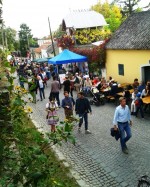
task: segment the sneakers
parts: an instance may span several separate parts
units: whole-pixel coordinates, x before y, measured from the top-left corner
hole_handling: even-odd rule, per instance
[[[85,130],[85,134],[90,134],[92,133],[88,130]],[[81,127],[79,127],[78,130],[79,134],[81,131]]]
[[[85,134],[90,134],[92,133],[88,130],[85,130]]]

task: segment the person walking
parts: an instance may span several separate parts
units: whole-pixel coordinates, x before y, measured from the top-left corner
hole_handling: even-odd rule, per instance
[[[39,75],[43,81],[46,86],[47,86],[47,80],[46,71],[45,73],[43,69],[41,69],[41,71]]]
[[[128,154],[128,149],[126,145],[127,141],[131,138],[132,134],[131,133],[131,129],[130,127],[132,124],[130,112],[128,105],[126,105],[126,99],[124,97],[120,97],[119,99],[120,105],[116,108],[113,121],[114,129],[115,130],[117,130],[117,125],[120,133],[120,137],[121,135],[120,140],[121,146],[123,153]]]
[[[78,95],[79,90],[80,92],[81,83],[81,79],[78,75],[78,73],[76,73],[75,76],[74,85]]]
[[[44,83],[40,76],[37,76],[37,80],[38,78],[37,83],[37,88],[39,89],[40,97],[40,98],[42,102],[43,98],[45,99],[44,85]]]
[[[47,123],[47,124],[51,126],[51,132],[55,132],[56,130],[56,128],[55,128],[57,124],[57,123],[59,120],[59,118],[57,114],[57,110],[58,106],[57,103],[52,99],[54,98],[50,98],[48,103],[46,105],[47,117],[46,115]]]
[[[82,124],[83,124],[83,119],[84,117],[85,127],[85,134],[91,134],[91,133],[88,129],[88,113],[90,112],[91,115],[92,113],[92,112],[90,104],[88,99],[84,97],[84,93],[83,92],[79,92],[78,95],[78,100],[77,98],[75,108],[76,114],[78,114],[80,119],[79,122],[79,129],[78,127],[79,132],[80,132]]]
[[[66,90],[69,94],[70,92],[70,85],[71,87],[70,81],[68,76],[65,76],[65,81],[63,82],[64,88],[64,93]]]
[[[64,109],[66,119],[68,119],[69,120],[72,115],[73,117],[73,111],[75,103],[74,99],[71,97],[69,97],[69,93],[66,91],[64,91],[64,95],[65,97],[62,101],[62,106]]]
[[[72,98],[73,96],[74,84],[74,77],[72,76],[70,80],[70,92]]]
[[[53,82],[51,84],[51,90],[49,98],[52,98],[57,100],[58,107],[60,107],[60,102],[59,95],[60,85],[59,81],[58,81],[56,76],[53,77]]]

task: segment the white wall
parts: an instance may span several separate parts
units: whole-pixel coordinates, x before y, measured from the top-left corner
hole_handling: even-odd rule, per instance
[[[38,40],[38,45],[40,46],[47,42],[51,42],[51,40]]]
[[[43,49],[41,49],[41,57],[43,58],[47,58],[48,57],[47,52],[47,50]]]

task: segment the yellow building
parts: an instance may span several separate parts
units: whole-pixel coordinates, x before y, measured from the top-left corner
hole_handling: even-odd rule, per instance
[[[144,11],[146,12],[135,13],[130,16],[120,27],[114,34],[113,36],[106,46],[107,51],[106,64],[106,70],[107,80],[109,76],[111,76],[119,83],[133,83],[133,82],[136,77],[140,81],[146,81],[150,80],[150,11]]]

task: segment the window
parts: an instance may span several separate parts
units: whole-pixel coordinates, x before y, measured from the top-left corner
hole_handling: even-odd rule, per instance
[[[118,74],[124,76],[124,64],[118,64]]]

